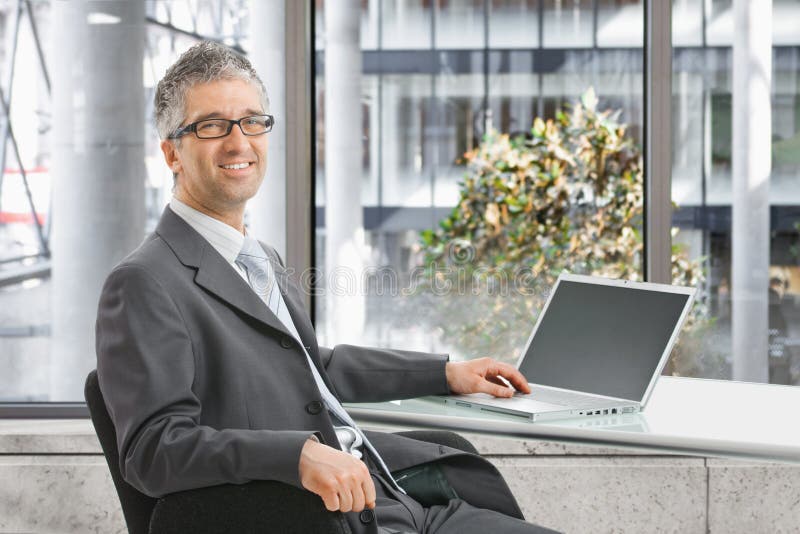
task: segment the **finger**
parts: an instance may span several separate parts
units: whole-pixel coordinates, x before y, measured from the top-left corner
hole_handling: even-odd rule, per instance
[[[497,375],[501,376],[507,380],[516,390],[526,393],[530,393],[530,388],[527,380],[521,372],[515,368],[507,364],[496,362],[493,372]]]
[[[334,512],[339,510],[340,506],[340,502],[337,493],[332,491],[325,494],[321,496],[323,500],[325,506],[328,511]]]
[[[485,379],[495,384],[503,386],[508,386],[508,383],[498,376],[488,375],[485,378]]]
[[[373,479],[369,476],[362,485],[365,497],[365,506],[371,509],[374,509],[376,504],[376,490]]]
[[[496,397],[502,397],[507,398],[513,396],[514,390],[504,385],[499,385],[491,383],[487,380],[483,380],[479,386],[479,391],[482,392],[487,393]]]
[[[353,504],[353,497],[351,493],[350,489],[343,486],[339,489],[338,493],[339,501],[339,511],[344,512],[348,512],[352,510]]]
[[[363,484],[353,490],[352,495],[353,497],[351,510],[355,512],[361,512],[365,507],[365,497],[364,493]]]

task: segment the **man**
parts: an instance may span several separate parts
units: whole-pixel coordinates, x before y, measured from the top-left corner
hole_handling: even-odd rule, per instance
[[[340,401],[375,401],[444,393],[486,392],[500,397],[514,394],[498,377],[527,392],[527,381],[512,367],[487,358],[459,363],[447,362],[447,356],[340,345],[330,349],[317,346],[311,322],[302,308],[302,297],[273,250],[248,237],[242,221],[246,203],[257,191],[265,175],[268,134],[272,124],[265,88],[248,61],[217,44],[206,42],[193,46],[167,71],[155,94],[155,114],[165,160],[175,177],[174,196],[154,233],[109,275],[100,298],[97,323],[98,378],[117,433],[122,475],[131,485],[151,496],[224,483],[242,483],[252,480],[277,480],[318,494],[328,510],[344,512],[354,532],[477,532],[493,525],[498,532],[532,532],[540,529],[510,516],[478,507],[481,503],[517,516],[520,512],[503,481],[487,461],[458,451],[389,434],[363,433],[342,409]],[[454,497],[447,505],[425,507],[405,493],[391,474],[423,465],[440,466]],[[375,509],[377,523],[361,513],[364,509]]]

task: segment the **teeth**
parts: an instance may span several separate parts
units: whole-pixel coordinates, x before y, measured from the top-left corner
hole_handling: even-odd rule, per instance
[[[223,165],[222,167],[226,169],[243,169],[249,166],[249,163],[238,163],[240,164]]]

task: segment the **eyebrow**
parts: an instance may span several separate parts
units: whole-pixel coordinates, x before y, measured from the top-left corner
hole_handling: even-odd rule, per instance
[[[212,111],[212,112],[204,114],[198,117],[191,121],[191,123],[213,118],[224,118],[222,112],[216,111]],[[263,111],[252,108],[245,109],[246,116],[257,115],[261,115],[265,113]]]

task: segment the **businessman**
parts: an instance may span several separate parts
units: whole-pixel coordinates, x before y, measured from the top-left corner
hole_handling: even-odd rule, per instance
[[[388,400],[434,394],[481,392],[508,397],[517,389],[528,393],[527,380],[512,367],[487,358],[455,363],[443,355],[339,345],[331,349],[318,346],[299,288],[291,282],[276,251],[248,236],[242,220],[246,202],[256,194],[266,173],[268,134],[274,124],[264,86],[249,62],[218,43],[202,42],[186,51],[159,82],[155,96],[155,116],[165,160],[175,178],[174,196],[154,232],[111,273],[103,287],[98,310],[96,341],[100,385],[117,433],[121,473],[131,485],[151,496],[225,483],[242,483],[253,480],[277,480],[318,494],[327,509],[344,512],[353,532],[481,532],[487,528],[506,533],[545,531],[520,519],[520,510],[498,472],[482,458],[459,451],[391,434],[362,432],[342,407],[340,402]],[[422,466],[445,479],[446,504],[424,506],[394,476]]]

